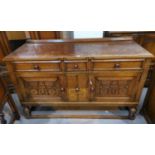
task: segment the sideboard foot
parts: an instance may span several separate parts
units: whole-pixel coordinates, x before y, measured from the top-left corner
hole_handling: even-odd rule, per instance
[[[20,120],[20,116],[18,112],[14,112],[14,115],[16,120]]]
[[[6,124],[7,122],[4,117],[4,114],[0,113],[0,124]]]
[[[31,111],[29,107],[28,106],[24,106],[23,111],[24,111],[24,115],[26,118],[30,118],[31,114]]]
[[[130,108],[129,111],[129,118],[130,120],[134,120],[136,116],[136,110],[137,112],[136,108]]]

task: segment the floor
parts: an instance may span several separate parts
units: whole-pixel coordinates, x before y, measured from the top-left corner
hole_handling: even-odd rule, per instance
[[[17,95],[15,94],[14,93],[13,97],[16,103],[18,108],[21,115],[21,119],[19,121],[15,121],[15,124],[147,124],[147,123],[143,116],[139,114],[139,112],[143,104],[143,103],[147,90],[148,89],[144,88],[141,96],[140,103],[138,108],[137,115],[135,120],[131,120],[123,119],[125,120],[115,119],[26,119],[23,115],[22,108],[18,99]],[[88,114],[86,113],[97,114],[111,114],[115,115],[116,113],[119,114],[123,115],[127,114],[127,111],[113,111],[111,112],[107,111],[101,112],[103,111],[82,111],[84,112],[78,111],[73,111],[71,112],[77,114],[81,113]],[[59,111],[56,113],[62,113],[65,111]],[[45,113],[49,113],[47,110]],[[68,111],[66,111],[69,113],[72,111]],[[42,112],[37,112],[40,113]]]

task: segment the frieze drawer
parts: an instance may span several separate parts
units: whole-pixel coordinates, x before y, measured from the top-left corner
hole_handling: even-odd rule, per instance
[[[61,71],[61,68],[60,61],[53,61],[47,62],[49,61],[43,62],[32,61],[30,62],[15,62],[14,65],[16,71]]]
[[[70,72],[73,71],[73,72],[80,71],[86,71],[87,69],[87,61],[65,61],[65,70]]]
[[[92,62],[92,66],[93,70],[108,70],[106,69],[114,70],[129,69],[142,69],[143,61],[137,60],[93,60]]]

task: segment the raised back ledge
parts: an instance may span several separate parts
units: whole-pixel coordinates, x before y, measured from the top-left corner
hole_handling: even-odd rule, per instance
[[[134,37],[107,37],[103,38],[97,38],[93,39],[95,38],[83,39],[63,39],[65,40],[61,39],[59,39],[53,40],[55,39],[47,40],[27,40],[27,43],[36,43],[34,44],[38,43],[36,44],[42,43],[40,44],[45,43],[82,43],[97,42],[107,42],[122,41],[120,42],[125,41],[134,41],[133,38]]]

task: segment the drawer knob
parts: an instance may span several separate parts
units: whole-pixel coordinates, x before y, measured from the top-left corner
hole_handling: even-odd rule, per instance
[[[74,67],[76,69],[80,68],[79,67],[78,64],[75,64]]]
[[[114,68],[118,69],[119,67],[120,69],[120,63],[119,65],[118,63],[114,65]]]
[[[78,92],[80,91],[80,88],[76,87],[78,88],[75,88],[75,91]]]
[[[94,92],[96,90],[94,89],[96,88],[92,87],[90,88],[91,92]]]
[[[66,89],[62,87],[61,90],[61,92],[64,92],[65,90]]]
[[[34,69],[36,70],[40,70],[40,69],[39,65],[34,65]]]

